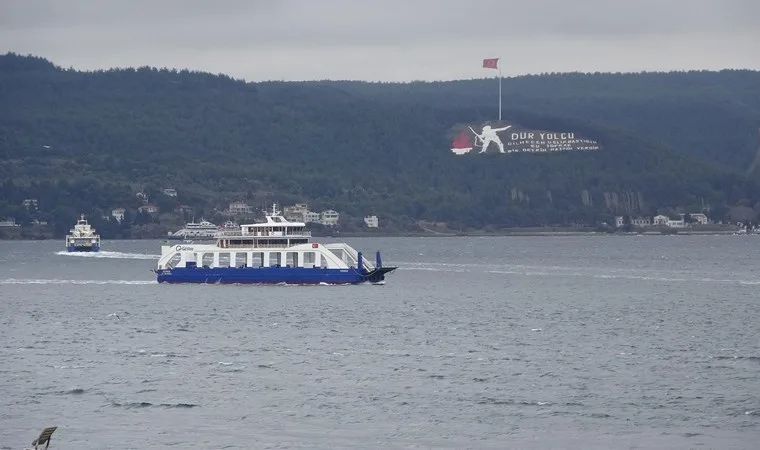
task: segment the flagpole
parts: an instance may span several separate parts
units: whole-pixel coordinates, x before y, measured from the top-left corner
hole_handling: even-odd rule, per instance
[[[499,64],[498,72],[499,84],[499,121],[503,120],[502,119],[502,78],[501,65]]]

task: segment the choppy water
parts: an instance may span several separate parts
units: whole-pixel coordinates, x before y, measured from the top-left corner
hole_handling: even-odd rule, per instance
[[[760,346],[758,308],[760,236],[596,236],[592,237],[531,237],[348,239],[349,243],[366,251],[383,250],[385,263],[401,266],[382,286],[168,286],[155,284],[151,275],[160,244],[146,241],[104,242],[104,253],[76,256],[61,252],[61,242],[0,242],[0,449],[21,449],[46,426],[58,425],[51,449],[239,448],[688,448],[753,449],[760,440]]]

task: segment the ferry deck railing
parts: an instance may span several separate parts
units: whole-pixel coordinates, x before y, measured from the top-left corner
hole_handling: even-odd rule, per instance
[[[261,244],[253,242],[245,244],[230,244],[223,247],[217,247],[222,250],[231,249],[258,249],[281,248],[287,248],[299,245],[303,245],[303,243],[279,244]]]
[[[248,233],[244,234],[240,231],[219,231],[213,235],[217,238],[226,237],[244,237],[248,238],[252,237],[259,238],[269,238],[273,237],[280,238],[288,238],[311,237],[312,233],[309,231],[304,231],[293,233],[289,233],[275,232],[267,234],[260,233]]]

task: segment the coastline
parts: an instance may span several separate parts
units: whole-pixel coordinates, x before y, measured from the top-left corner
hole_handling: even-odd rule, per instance
[[[333,235],[315,236],[313,237],[416,237],[448,237],[452,238],[461,237],[515,237],[558,236],[622,236],[641,235],[650,236],[673,235],[731,235],[738,234],[736,230],[680,230],[676,233],[663,233],[659,231],[629,232],[608,232],[592,230],[590,231],[546,231],[524,230],[510,230],[506,231],[484,232],[463,232],[450,234],[438,233],[416,233],[412,232],[400,233],[351,233],[347,232]]]
[[[739,229],[734,226],[710,226],[709,228],[689,229],[653,229],[632,231],[608,231],[592,229],[536,227],[528,228],[514,228],[498,230],[443,231],[428,230],[424,231],[337,231],[333,233],[312,233],[313,238],[357,238],[370,237],[383,238],[406,237],[508,237],[565,236],[618,236],[641,235],[647,236],[660,235],[731,235],[738,234]],[[0,234],[0,241],[21,241],[58,240],[63,238],[53,236],[51,232],[19,228],[15,228]],[[115,241],[124,240],[166,240],[164,236],[151,237],[128,238],[120,237],[106,239]]]

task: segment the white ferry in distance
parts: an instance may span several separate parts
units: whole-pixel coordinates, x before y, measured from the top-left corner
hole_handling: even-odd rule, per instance
[[[98,252],[100,248],[100,237],[96,232],[96,230],[89,225],[84,215],[81,215],[75,226],[70,231],[65,240],[66,246],[68,252]]]
[[[215,235],[219,229],[218,226],[208,221],[202,219],[200,223],[192,222],[186,223],[185,227],[175,232],[168,232],[167,238],[171,240],[185,240],[190,239],[209,240],[213,240]]]
[[[274,204],[270,213],[265,211],[266,222],[242,225],[234,231],[226,230],[216,233],[216,244],[164,244],[155,271],[158,283],[218,283],[241,284],[356,284],[365,282],[376,283],[384,281],[386,275],[397,267],[383,267],[379,250],[373,263],[346,243],[323,244],[311,242],[311,234],[302,222],[290,222],[282,216]]]

